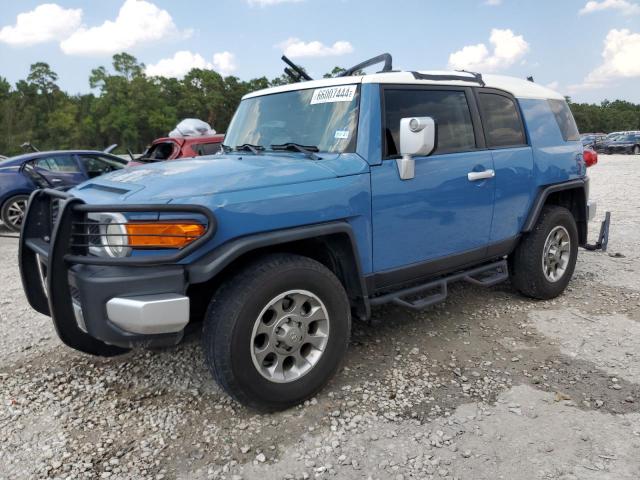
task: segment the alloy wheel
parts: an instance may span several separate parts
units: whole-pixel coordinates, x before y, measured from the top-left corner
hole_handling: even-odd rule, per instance
[[[254,323],[250,346],[253,363],[260,374],[269,381],[277,383],[287,383],[297,380],[309,372],[321,359],[328,342],[330,322],[327,310],[321,300],[313,293],[303,290],[291,290],[278,295],[267,303]]]
[[[551,282],[556,282],[562,278],[566,271],[568,266],[571,253],[571,245],[569,233],[564,226],[559,225],[552,229],[548,235],[543,248],[542,265],[543,271],[546,279]]]

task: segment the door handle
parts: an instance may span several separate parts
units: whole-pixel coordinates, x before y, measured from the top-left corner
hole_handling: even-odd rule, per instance
[[[469,181],[475,181],[492,178],[495,177],[495,171],[492,169],[488,169],[483,171],[477,172],[469,172],[467,176]]]

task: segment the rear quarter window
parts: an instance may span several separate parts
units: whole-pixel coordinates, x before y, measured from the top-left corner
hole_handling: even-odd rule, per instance
[[[487,144],[491,148],[499,148],[515,146],[520,146],[526,144],[526,139],[522,122],[518,113],[517,107],[514,100],[503,95],[491,93],[479,93],[479,103]]]
[[[562,136],[565,141],[576,141],[580,139],[578,129],[573,116],[566,101],[557,99],[549,99],[547,101],[554,115]]]

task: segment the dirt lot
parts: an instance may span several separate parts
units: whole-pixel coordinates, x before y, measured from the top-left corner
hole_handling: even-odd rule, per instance
[[[174,349],[157,352],[138,351],[115,359],[97,359],[69,350],[60,343],[48,319],[30,310],[22,294],[16,261],[17,241],[0,237],[0,321],[3,329],[0,339],[0,478],[55,478],[302,479],[312,478],[387,479],[431,478],[488,479],[640,479],[640,198],[640,156],[601,156],[599,165],[591,169],[592,196],[599,204],[598,220],[591,225],[592,239],[606,208],[613,216],[609,254],[581,251],[576,274],[565,295],[553,301],[536,302],[519,297],[507,283],[488,290],[465,285],[455,286],[448,302],[418,314],[394,307],[376,309],[371,324],[357,324],[344,368],[324,391],[305,405],[274,415],[258,415],[232,402],[212,381],[204,366],[197,336]]]

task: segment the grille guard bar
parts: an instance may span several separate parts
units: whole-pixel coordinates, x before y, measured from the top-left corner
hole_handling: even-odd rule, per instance
[[[68,276],[69,264],[80,264],[110,266],[142,266],[173,264],[184,258],[215,235],[217,224],[212,212],[204,207],[195,205],[87,205],[80,199],[61,191],[49,189],[33,191],[29,201],[19,241],[19,267],[24,290],[29,304],[37,311],[52,318],[57,334],[65,344],[75,349],[96,355],[111,356],[125,353],[126,349],[104,343],[81,330],[76,323],[72,302]],[[208,224],[205,233],[186,247],[173,254],[117,258],[108,258],[86,255],[70,254],[70,240],[73,235],[73,219],[90,212],[121,212],[196,213],[206,217]],[[52,221],[52,202],[55,198],[59,202],[56,222]]]

